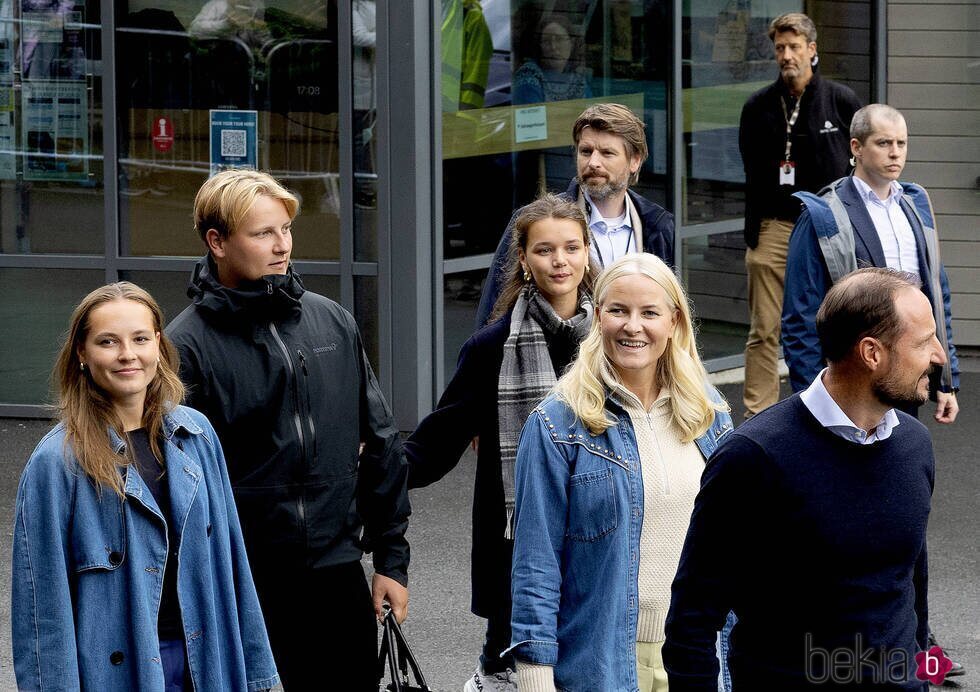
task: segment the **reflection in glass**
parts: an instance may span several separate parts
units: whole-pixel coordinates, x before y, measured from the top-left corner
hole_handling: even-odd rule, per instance
[[[103,271],[1,268],[0,273],[0,292],[4,297],[0,302],[0,322],[5,326],[0,331],[0,352],[3,356],[0,372],[0,402],[7,404],[42,404],[54,401],[49,392],[49,379],[64,330],[74,306],[90,291],[103,284],[105,276]]]
[[[162,308],[166,324],[172,320],[192,302],[187,293],[192,274],[191,269],[185,272],[145,271],[120,271],[120,279],[135,283],[150,293]]]
[[[353,88],[353,158],[354,180],[354,254],[357,261],[372,261],[377,259],[377,179],[375,125],[377,117],[376,70],[376,0],[354,0],[351,7],[352,14]]]
[[[663,205],[666,185],[666,82],[670,45],[665,0],[624,1],[602,0],[591,3],[555,3],[538,0],[485,0],[481,5],[471,0],[442,0],[441,31],[443,49],[442,82],[442,120],[444,256],[450,258],[493,252],[514,209],[530,201],[542,190],[564,191],[575,174],[571,132],[574,119],[594,101],[612,101],[625,104],[645,121],[650,155],[633,190]],[[445,51],[453,10],[463,9],[464,26],[473,11],[485,22],[492,40],[492,52],[483,51],[477,37],[474,52],[461,52],[488,61],[482,106],[474,109],[453,101],[456,77],[462,70]]]
[[[376,376],[380,376],[379,359],[379,319],[378,296],[378,278],[374,276],[354,276],[354,308],[353,313],[360,332],[364,348]]]
[[[124,255],[202,255],[201,241],[191,230],[190,216],[194,195],[213,166],[251,164],[250,151],[256,151],[255,165],[270,172],[303,199],[302,211],[293,228],[303,238],[294,251],[295,258],[336,259],[339,255],[339,216],[337,87],[336,8],[333,0],[313,0],[285,2],[200,0],[178,3],[116,3],[121,248]],[[242,128],[219,127],[211,110],[242,111]]]
[[[443,284],[444,308],[443,318],[444,332],[444,365],[447,378],[455,371],[457,357],[462,346],[472,333],[480,295],[479,291],[486,270],[478,270],[458,273],[444,277]]]
[[[0,5],[0,253],[104,253],[103,217],[101,100],[99,2],[79,0],[4,0]]]

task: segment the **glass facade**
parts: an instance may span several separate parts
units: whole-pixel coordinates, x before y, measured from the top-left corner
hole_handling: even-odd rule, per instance
[[[821,71],[871,98],[874,26],[871,1],[643,0],[204,0],[101,2],[97,0],[14,0],[0,3],[0,314],[6,326],[0,333],[0,414],[38,415],[49,398],[49,369],[70,309],[86,292],[108,280],[129,279],[149,288],[171,318],[187,305],[186,282],[203,245],[192,229],[192,197],[208,175],[224,166],[251,165],[270,171],[302,198],[292,254],[308,288],[336,299],[356,315],[369,356],[404,428],[430,407],[453,369],[458,348],[473,330],[476,304],[489,259],[512,212],[544,190],[564,191],[574,174],[570,129],[577,114],[591,103],[613,100],[629,105],[645,122],[650,154],[633,189],[677,213],[677,262],[700,317],[704,354],[720,367],[741,351],[747,318],[741,227],[743,179],[737,145],[738,118],[744,97],[776,76],[765,27],[774,14],[806,10],[820,27]]]
[[[575,174],[571,136],[571,123],[586,106],[597,101],[615,101],[629,106],[645,122],[649,155],[633,190],[675,212],[678,242],[677,268],[689,291],[700,327],[699,343],[711,369],[736,364],[744,347],[748,324],[742,219],[744,211],[744,175],[737,143],[741,107],[749,95],[773,81],[777,73],[767,26],[776,15],[794,11],[808,12],[818,24],[822,74],[850,85],[865,103],[871,95],[870,0],[846,5],[832,1],[686,0],[596,0],[592,2],[545,2],[541,0],[484,0],[478,5],[460,0],[441,0],[436,20],[442,44],[442,139],[444,292],[444,332],[446,373],[451,373],[456,351],[473,327],[482,273],[513,211],[543,190],[564,191]],[[446,99],[447,91],[479,74],[483,100]],[[463,25],[479,25],[463,33],[463,48],[453,55],[453,16],[463,13]],[[466,41],[478,46],[483,25],[492,41],[492,51],[469,50]],[[466,60],[489,63],[483,74]],[[846,30],[859,14],[857,36]],[[670,32],[679,14],[679,34]]]

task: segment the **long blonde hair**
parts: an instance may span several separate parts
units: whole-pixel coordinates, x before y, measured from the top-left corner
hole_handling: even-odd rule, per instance
[[[109,487],[122,498],[124,486],[118,467],[128,462],[112,448],[109,432],[110,427],[122,436],[126,433],[108,394],[94,382],[90,374],[81,368],[78,353],[85,342],[90,328],[90,316],[93,310],[109,302],[122,299],[134,301],[148,307],[153,317],[154,331],[160,333],[160,359],[155,376],[147,387],[142,422],[147,431],[154,456],[162,463],[163,455],[159,442],[164,415],[183,400],[184,388],[177,374],[179,359],[176,349],[163,333],[163,314],[158,304],[146,291],[132,283],[123,281],[104,286],[89,293],[73,311],[67,335],[59,353],[51,378],[57,385],[59,397],[58,410],[66,431],[65,444],[74,454],[81,469],[100,487]]]
[[[676,326],[665,351],[658,361],[655,376],[661,388],[669,392],[672,421],[680,428],[682,441],[689,442],[702,435],[712,424],[716,411],[728,411],[728,404],[712,402],[707,393],[707,374],[696,348],[694,331],[687,298],[675,275],[658,257],[645,253],[623,256],[603,271],[596,282],[594,319],[589,334],[580,345],[578,357],[557,384],[555,391],[593,434],[599,434],[615,423],[605,410],[607,390],[623,383],[604,350],[600,322],[600,315],[611,284],[620,278],[633,275],[647,276],[663,289],[670,308],[676,310]]]

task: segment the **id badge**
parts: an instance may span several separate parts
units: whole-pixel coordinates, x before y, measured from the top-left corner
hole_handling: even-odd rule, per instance
[[[781,161],[779,165],[779,184],[784,185],[795,186],[795,163],[791,161]]]

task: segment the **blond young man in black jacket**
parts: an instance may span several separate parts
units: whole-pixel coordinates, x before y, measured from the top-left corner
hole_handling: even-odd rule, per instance
[[[195,199],[195,226],[209,250],[195,269],[189,293],[193,301],[166,329],[181,354],[180,375],[188,389],[187,403],[208,415],[224,447],[250,561],[278,668],[287,690],[377,690],[375,616],[387,600],[400,621],[406,616],[409,549],[405,536],[410,509],[407,493],[407,467],[394,422],[365,355],[354,318],[332,300],[305,290],[289,263],[297,199],[266,173],[229,169],[209,179]],[[363,552],[372,552],[375,571],[370,593],[360,562]]]

